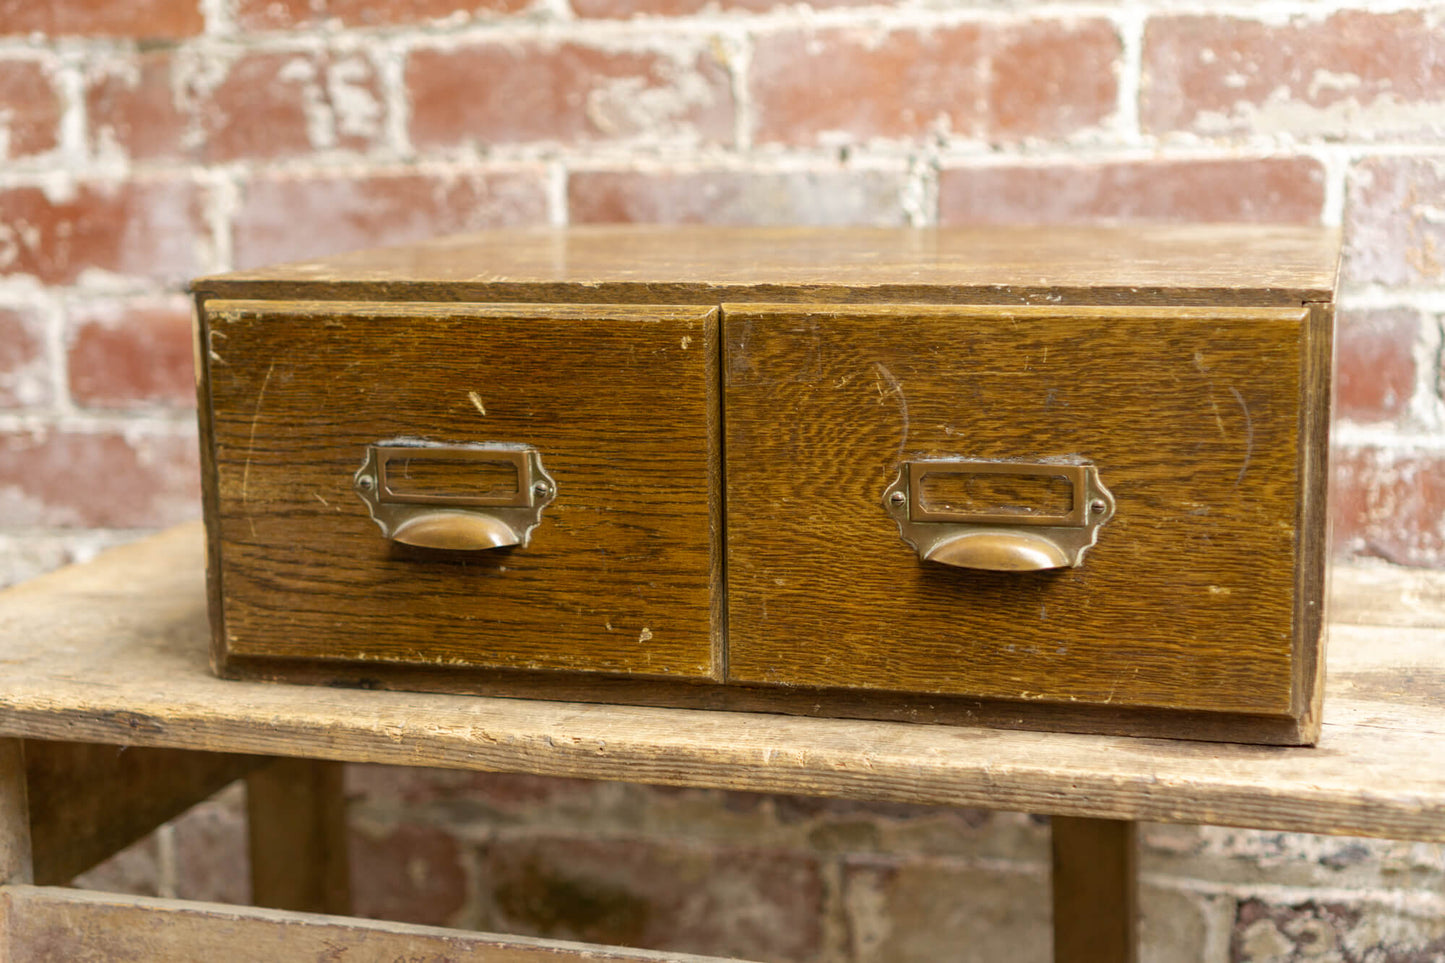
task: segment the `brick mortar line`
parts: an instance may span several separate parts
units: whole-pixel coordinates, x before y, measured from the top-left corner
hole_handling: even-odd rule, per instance
[[[757,28],[765,31],[801,28],[878,27],[889,29],[931,28],[966,23],[1014,25],[1047,21],[1108,20],[1119,24],[1122,16],[1136,12],[1146,20],[1196,16],[1220,17],[1284,25],[1294,20],[1317,21],[1339,11],[1377,14],[1438,12],[1438,5],[1404,0],[1272,0],[1252,4],[1248,0],[1165,2],[1020,4],[950,9],[919,5],[875,5],[818,10],[784,4],[763,13],[711,13],[687,16],[645,16],[633,18],[582,18],[543,8],[538,13],[499,17],[480,16],[461,23],[441,21],[398,24],[373,27],[320,24],[280,30],[248,30],[235,25],[225,0],[200,0],[206,23],[202,33],[163,42],[168,49],[218,49],[228,45],[244,50],[274,49],[359,40],[411,38],[463,43],[476,39],[563,39],[575,36],[626,37],[634,43],[636,34],[724,31]],[[71,35],[45,38],[48,50],[115,51],[137,50],[141,44],[137,38]],[[37,52],[28,36],[0,38],[0,55]]]
[[[134,431],[159,437],[184,437],[193,435],[197,428],[194,409],[180,409],[170,410],[154,408],[131,411],[106,411],[76,408],[65,412],[11,411],[0,412],[0,434],[22,434],[60,430],[80,434],[99,434]]]
[[[1309,157],[1329,166],[1379,158],[1420,158],[1445,162],[1445,143],[1265,144],[1195,143],[1159,146],[1101,143],[990,146],[986,141],[972,142],[987,153],[953,153],[962,142],[933,149],[925,142],[871,140],[847,145],[848,160],[840,163],[838,147],[764,147],[743,151],[720,147],[675,148],[643,139],[568,146],[553,142],[499,145],[469,157],[461,149],[438,151],[411,158],[383,152],[371,155],[337,152],[271,160],[249,159],[207,164],[192,161],[124,163],[94,160],[60,169],[44,159],[0,169],[0,189],[35,187],[55,189],[57,184],[114,184],[164,182],[188,179],[197,184],[220,171],[240,181],[271,176],[290,177],[351,175],[358,177],[407,173],[456,174],[519,172],[557,162],[576,169],[610,169],[635,163],[640,168],[689,168],[767,171],[827,166],[842,170],[867,169],[890,163],[905,165],[921,155],[934,156],[940,168],[1058,167],[1134,163],[1249,161]]]
[[[1442,362],[1445,358],[1441,348],[1445,343],[1445,329],[1441,329],[1445,322],[1439,315],[1423,325],[1420,335],[1412,346],[1412,352],[1416,367],[1416,381],[1407,411],[1410,417],[1423,427],[1439,432],[1445,425],[1445,400],[1441,393]]]
[[[1340,449],[1382,448],[1398,455],[1434,455],[1445,454],[1445,438],[1438,433],[1427,429],[1395,427],[1382,424],[1364,424],[1342,419],[1332,425],[1331,440],[1332,447]]]
[[[1438,5],[1407,0],[1274,0],[1256,3],[1240,0],[1219,3],[1195,2],[1061,3],[944,9],[926,6],[883,5],[813,10],[805,6],[782,5],[764,13],[708,14],[676,17],[580,18],[546,10],[540,16],[480,17],[464,23],[426,22],[370,27],[317,25],[285,30],[248,31],[232,24],[225,0],[200,0],[206,23],[202,33],[161,42],[164,49],[216,52],[230,47],[242,52],[329,48],[339,42],[345,47],[364,41],[409,39],[433,42],[424,46],[470,43],[474,41],[549,40],[566,42],[579,37],[624,41],[629,48],[659,34],[824,29],[856,27],[890,29],[936,28],[969,23],[1011,25],[1045,22],[1111,21],[1117,25],[1137,13],[1145,20],[1197,16],[1221,17],[1282,25],[1295,20],[1318,21],[1340,11],[1382,15],[1402,12],[1439,13]],[[144,46],[138,38],[68,35],[43,38],[46,45],[38,49],[28,35],[0,38],[0,57],[19,54],[31,59],[44,53],[136,53]]]
[[[1339,291],[1337,308],[1344,309],[1374,310],[1407,307],[1428,314],[1445,314],[1445,288],[1428,285],[1403,285],[1397,286],[1371,285],[1354,285],[1344,282]]]
[[[1117,70],[1118,99],[1115,112],[1116,131],[1123,143],[1140,144],[1144,138],[1141,120],[1144,42],[1147,13],[1140,3],[1127,3],[1114,20],[1122,47]]]
[[[1144,873],[1139,876],[1141,884],[1165,890],[1202,895],[1231,897],[1237,899],[1257,898],[1272,903],[1304,903],[1369,902],[1381,907],[1434,916],[1445,915],[1445,895],[1425,889],[1381,888],[1320,887],[1260,882],[1243,882],[1235,885],[1163,874]]]

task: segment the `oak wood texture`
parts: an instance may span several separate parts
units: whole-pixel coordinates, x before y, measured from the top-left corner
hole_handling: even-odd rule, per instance
[[[73,963],[271,963],[279,960],[322,963],[343,959],[349,963],[391,963],[402,960],[418,963],[570,963],[728,963],[714,958],[491,934],[388,922],[33,886],[0,887],[0,960],[63,960]]]
[[[33,880],[32,849],[28,803],[24,743],[19,738],[0,738],[0,884],[13,883],[27,883]]]
[[[201,279],[193,287],[201,296],[405,300],[602,302],[679,304],[736,301],[1101,304],[1290,305],[1331,299],[1339,246],[1338,230],[1313,227],[1222,225],[964,227],[944,229],[598,226],[479,233]]]
[[[298,911],[347,915],[350,911],[349,871],[343,765],[334,762],[281,758],[247,776],[247,815],[253,903],[258,906]]]
[[[182,527],[0,593],[0,736],[78,740],[574,777],[1014,810],[1095,818],[1237,825],[1283,830],[1445,841],[1445,607],[1426,610],[1415,572],[1400,576],[1413,597],[1412,626],[1333,623],[1327,701],[1319,746],[1308,749],[704,711],[249,683],[217,679],[208,669],[202,648],[207,629],[202,572],[202,534],[199,524]],[[1393,583],[1373,573],[1371,588],[1385,598]]]
[[[715,677],[720,575],[715,474],[716,308],[700,307],[405,304],[207,301],[202,322],[208,375],[201,391],[209,417],[205,483],[213,524],[218,666],[228,672],[235,657],[327,658],[379,664],[405,662],[684,677]],[[524,444],[538,449],[558,491],[526,549],[455,553],[411,549],[386,540],[351,485],[369,445],[401,438],[435,442]]]
[[[1134,822],[1054,816],[1051,820],[1053,931],[1054,963],[1135,963],[1138,958],[1138,915],[1137,826]]]
[[[255,756],[83,743],[29,741],[25,748],[34,860],[34,881],[42,885],[64,884],[264,763]]]
[[[1198,226],[936,229],[598,227],[485,233],[198,280],[204,499],[211,520],[214,664],[232,677],[975,723],[1277,743],[1311,742],[1317,734],[1331,311],[1339,232],[1320,228]],[[987,458],[1089,457],[1102,453],[1144,490],[1121,525],[1153,536],[1113,542],[1102,572],[973,578],[911,561],[896,537],[881,556],[873,528],[892,524],[865,502],[907,456],[931,453]],[[533,443],[570,472],[533,548],[450,555],[379,547],[348,484],[361,447],[394,435],[444,442],[496,440]],[[884,420],[860,416],[867,375],[877,384],[928,409],[894,441]],[[719,398],[717,317],[702,313],[726,301],[728,399]],[[958,438],[985,411],[992,419],[986,440]],[[1241,470],[1226,494],[1223,461],[1241,451]],[[1238,565],[1224,572],[1225,545],[1238,533]],[[731,499],[729,558],[721,550],[722,516]],[[711,499],[691,487],[704,457]],[[720,467],[722,423],[729,423],[728,471]],[[1129,403],[1140,388],[1163,405]],[[1052,644],[1077,627],[1079,644]],[[811,331],[777,332],[804,318]],[[1199,654],[1194,634],[1218,644]]]
[[[1302,451],[1316,452],[1325,428],[1311,414],[1327,381],[1329,340],[1304,308],[809,306],[724,305],[728,584],[729,679],[757,683],[961,694],[988,698],[1300,717],[1314,691],[1318,627],[1299,615],[1320,608],[1323,539],[1305,536],[1303,490],[1322,502],[1324,473],[1305,470]],[[882,505],[882,494],[906,459],[1093,463],[1118,507],[1079,567],[1032,573],[975,571],[920,561]]]

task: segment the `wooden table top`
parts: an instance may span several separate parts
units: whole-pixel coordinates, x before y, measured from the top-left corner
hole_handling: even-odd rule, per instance
[[[1338,228],[1231,224],[1175,225],[1109,225],[922,228],[593,225],[565,228],[485,231],[198,279],[193,289],[203,297],[327,299],[592,302],[709,305],[724,301],[1105,304],[1293,305],[1331,300],[1339,254]]]
[[[0,593],[0,736],[170,747],[963,806],[1104,818],[1152,820],[1445,841],[1445,576],[1377,567],[1342,568],[1336,573],[1323,735],[1317,748],[1280,748],[708,711],[579,704],[226,681],[212,676],[208,666],[201,526],[193,523]]]

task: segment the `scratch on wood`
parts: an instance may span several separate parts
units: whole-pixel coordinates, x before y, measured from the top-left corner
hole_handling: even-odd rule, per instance
[[[1254,434],[1251,416],[1247,405],[1242,395],[1236,387],[1229,386],[1229,390],[1235,399],[1241,410],[1245,419],[1246,441],[1246,447],[1244,459],[1233,487],[1237,489],[1241,485],[1251,461],[1254,444]]]
[[[486,416],[487,413],[482,400],[477,392],[473,390],[468,392],[468,398],[481,415]]]
[[[241,496],[243,511],[248,505],[249,474],[251,467],[257,426],[266,391],[275,368],[274,360],[268,367],[258,392],[251,423],[245,465],[244,463],[241,491]],[[254,520],[250,518],[248,513],[248,521],[254,536]]]
[[[898,397],[902,427],[900,442],[898,448],[898,457],[900,461],[906,449],[910,428],[909,410],[905,394],[899,381],[882,362],[874,362],[874,367],[878,375],[887,382],[891,390]],[[885,396],[881,384],[878,385],[880,397]]]

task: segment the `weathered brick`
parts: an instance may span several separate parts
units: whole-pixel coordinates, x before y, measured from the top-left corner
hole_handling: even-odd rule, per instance
[[[1445,456],[1379,448],[1361,448],[1338,451],[1334,457],[1331,503],[1336,550],[1347,554],[1379,557],[1399,564],[1428,567],[1445,567]]]
[[[87,71],[85,93],[87,118],[92,149],[102,156],[119,152],[135,160],[178,159],[190,156],[194,145],[188,142],[188,120],[174,76],[174,56],[168,51],[149,51],[132,59],[93,63]]]
[[[1015,25],[969,24],[925,30],[901,29],[883,32],[853,28],[784,32],[759,39],[753,58],[751,84],[756,110],[755,138],[760,142],[799,144],[863,141],[873,138],[902,139],[930,136],[1007,141],[1028,138],[1064,137],[1104,121],[1115,108],[1120,41],[1113,27],[1103,20],[1033,22]]]
[[[1396,285],[1417,283],[1438,284],[1445,280],[1445,175],[1445,155],[1424,157],[1380,157],[1363,160],[1349,172],[1343,273],[1351,282]]]
[[[1360,891],[1445,891],[1445,867],[1438,847],[1430,843],[1307,834],[1228,827],[1145,823],[1141,828],[1141,872],[1159,878],[1187,879],[1215,892],[1248,892],[1263,886]]]
[[[414,143],[423,147],[539,141],[579,143],[616,139],[728,145],[733,139],[734,105],[727,70],[712,50],[605,50],[573,43],[553,45],[516,42],[479,44],[455,49],[426,49],[413,52],[406,67],[406,82],[412,103],[411,136]]]
[[[989,125],[985,135],[990,139],[1061,138],[1100,123],[1115,111],[1118,86],[1116,72],[1123,45],[1112,23],[1100,20],[1064,22],[1042,20],[995,32],[992,36]]]
[[[461,846],[453,835],[433,827],[405,824],[381,829],[354,829],[350,836],[351,892],[353,913],[359,916],[428,925],[448,925],[468,901],[468,884]]]
[[[757,119],[753,135],[760,142],[804,143],[916,137],[933,132],[973,137],[986,128],[987,80],[980,69],[985,43],[980,25],[967,24],[927,31],[899,30],[879,34],[856,29],[793,31],[762,37],[757,41],[750,76]]]
[[[170,824],[174,839],[176,896],[182,899],[248,905],[252,902],[244,785],[238,782],[189,810]]]
[[[1040,871],[1000,871],[967,864],[921,859],[899,860],[882,857],[855,857],[845,861],[843,883],[851,958],[862,963],[922,963],[947,959],[956,963],[1044,963],[1051,958],[1050,911],[1047,880]]]
[[[73,284],[87,268],[178,283],[196,274],[202,263],[202,245],[208,240],[198,187],[186,180],[151,180],[118,182],[84,182],[59,197],[35,187],[18,187],[0,190],[0,275],[27,274],[47,284]]]
[[[32,312],[16,309],[0,309],[0,407],[18,407],[37,406],[47,403],[51,397],[50,379],[42,320]]]
[[[131,303],[114,300],[73,308],[69,322],[67,362],[71,395],[77,404],[88,407],[119,408],[155,405],[189,407],[195,404],[194,371],[190,310],[185,300]]]
[[[571,7],[579,17],[626,18],[640,16],[686,16],[718,10],[726,12],[764,12],[783,6],[791,5],[791,0],[571,0]],[[870,4],[873,0],[808,0],[807,6],[816,9]]]
[[[1282,23],[1225,16],[1155,17],[1146,26],[1141,122],[1148,132],[1190,131],[1206,135],[1251,134],[1373,138],[1426,131],[1445,134],[1445,68],[1438,15],[1417,11],[1377,13],[1354,9],[1320,17],[1296,17]]]
[[[1445,919],[1438,914],[1417,915],[1403,912],[1398,905],[1379,906],[1363,902],[1355,903],[1310,901],[1294,904],[1275,904],[1252,898],[1239,904],[1231,946],[1231,959],[1240,963],[1293,963],[1298,960],[1317,960],[1335,963],[1426,963],[1445,958]]]
[[[92,531],[37,532],[33,531],[9,535],[0,532],[0,587],[12,585],[67,565],[90,560],[102,551],[119,544],[133,540],[143,534],[130,530],[118,532]]]
[[[545,172],[538,168],[442,173],[378,174],[360,177],[264,177],[248,182],[234,224],[234,255],[238,267],[327,255],[357,248],[420,240],[436,235],[488,228],[546,223],[547,215]]]
[[[1417,371],[1415,351],[1424,330],[1424,318],[1413,309],[1392,309],[1342,312],[1338,318],[1336,342],[1336,399],[1338,416],[1360,422],[1379,421],[1397,418],[1404,414],[1415,390]]]
[[[199,0],[0,0],[0,34],[91,35],[142,38],[179,38],[200,33],[204,26]]]
[[[624,171],[588,171],[572,173],[568,185],[568,201],[572,223],[619,222],[757,224],[858,224],[899,225],[907,223],[902,201],[906,178],[904,172],[832,170],[817,171],[756,172],[721,170],[648,172]]]
[[[1094,164],[992,165],[942,170],[939,181],[939,216],[941,224],[981,224],[1085,222],[1103,218],[1135,221],[1182,222],[1197,221],[1318,223],[1324,197],[1324,170],[1317,160],[1301,157],[1213,160],[1164,160]]]
[[[315,26],[331,20],[349,27],[389,26],[451,19],[459,13],[469,17],[511,15],[527,9],[535,0],[238,0],[235,15],[238,25],[251,30],[276,30]]]
[[[108,431],[90,432],[44,429],[35,432],[0,433],[0,515],[10,527],[66,527],[155,528],[199,517],[197,444],[193,435]]]
[[[635,838],[548,837],[498,838],[478,848],[481,928],[603,943],[784,962],[816,959],[822,933],[823,877],[817,861],[807,854],[757,849],[717,849]]]
[[[302,52],[252,52],[238,57],[212,86],[210,78],[195,94],[204,133],[204,158],[215,161],[309,155],[317,151],[344,150],[364,152],[380,142],[384,125],[384,109],[377,72],[370,59],[359,53],[333,55]]]
[[[45,65],[35,60],[0,60],[0,159],[17,159],[47,152],[58,146],[62,107],[59,94]]]

